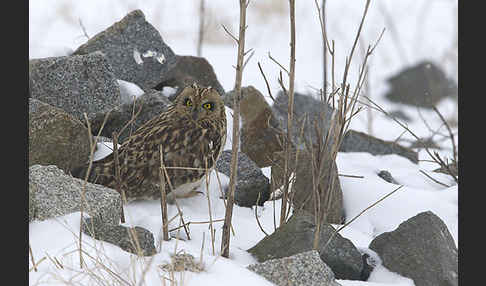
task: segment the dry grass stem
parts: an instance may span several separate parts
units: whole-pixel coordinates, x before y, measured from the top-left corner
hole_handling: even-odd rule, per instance
[[[169,232],[170,232],[181,229],[182,228],[188,226],[192,224],[207,224],[219,222],[223,222],[224,221],[224,217],[223,219],[218,219],[210,221],[190,221],[179,226],[169,230]]]
[[[34,271],[37,272],[37,269],[33,254],[33,252],[29,241],[29,251],[31,259],[31,260],[33,267]]]
[[[120,212],[121,212],[121,223],[125,223],[124,207],[123,206],[125,202],[126,204],[126,197],[124,191],[122,188],[119,160],[118,145],[118,137],[117,132],[114,131],[112,134],[113,140],[113,148],[114,158],[115,170],[116,186],[116,190],[120,195],[122,200]]]
[[[190,236],[189,230],[185,225],[182,209],[181,209],[176,197],[174,193],[174,189],[171,183],[170,178],[167,172],[167,168],[164,164],[163,166],[163,169],[165,176],[167,180],[167,184],[168,184],[171,191],[174,194],[173,199],[174,197],[174,202],[178,211],[179,216],[181,221],[184,226],[184,228],[186,235],[189,241],[191,239]]]
[[[432,160],[436,163],[442,168],[447,171],[448,174],[454,179],[457,184],[458,182],[458,177],[454,173],[450,166],[443,160],[437,152],[432,153],[427,146],[420,137],[419,137],[412,131],[410,129],[407,125],[399,121],[399,120],[392,116],[380,106],[368,97],[365,96],[368,100],[377,110],[381,112],[401,126],[403,128],[417,140],[420,145],[424,146],[425,150]],[[457,161],[453,160],[453,164],[457,164]]]
[[[81,192],[80,215],[79,241],[79,250],[80,268],[83,268],[82,244],[82,226],[83,222],[84,204],[86,201],[85,193],[86,191],[86,186],[88,179],[92,166],[93,161],[94,151],[96,147],[96,144],[94,144],[93,139],[91,135],[91,127],[86,113],[83,113],[85,119],[87,124],[89,144],[90,144],[90,153],[89,160],[88,169],[86,173]],[[109,112],[105,117],[103,124],[96,138],[97,139],[108,117]]]
[[[449,186],[448,185],[441,182],[435,179],[422,170],[418,170],[428,178],[432,180],[434,182],[438,184],[447,188],[451,187]]]
[[[354,217],[346,223],[333,232],[333,233],[329,239],[326,243],[323,249],[325,249],[329,244],[337,233],[338,233],[343,229],[349,225],[355,220],[367,211],[375,206],[393,194],[399,190],[404,186],[402,185],[401,185],[395,189],[378,200],[374,203],[367,207]]]
[[[457,161],[457,154],[455,142],[454,137],[454,135],[449,125],[443,116],[435,106],[434,105],[433,109],[439,117],[443,123],[446,127],[448,131],[450,138],[452,147],[453,155],[453,160],[456,161]]]
[[[317,138],[324,138],[323,141],[318,139],[315,145],[308,140],[304,140],[304,145],[311,158],[312,168],[312,180],[313,190],[304,201],[304,203],[312,199],[313,203],[316,228],[313,244],[314,249],[318,248],[320,236],[320,226],[322,222],[327,221],[327,215],[330,209],[335,190],[335,183],[337,183],[333,172],[335,168],[335,160],[345,133],[348,128],[351,121],[362,109],[362,107],[357,107],[358,97],[367,76],[367,60],[376,47],[384,32],[384,29],[378,38],[377,42],[372,46],[368,46],[363,62],[359,70],[359,74],[354,92],[350,92],[350,85],[348,82],[348,76],[354,52],[356,48],[370,4],[370,0],[367,0],[357,33],[349,54],[346,59],[342,81],[340,84],[340,88],[336,88],[334,77],[334,41],[332,41],[332,49],[329,45],[326,34],[324,30],[323,21],[317,0],[315,0],[316,8],[320,19],[322,39],[328,51],[331,55],[332,90],[329,97],[327,98],[321,94],[321,101],[332,105],[333,112],[331,116],[330,127],[325,134],[322,126],[320,129],[317,121],[312,122],[315,133]],[[324,110],[321,114],[319,120],[323,121],[325,117]],[[336,96],[338,96],[336,105]]]
[[[349,175],[343,174],[339,174],[337,175],[342,177],[357,178],[364,178],[364,176],[356,175]]]
[[[86,29],[83,23],[82,22],[82,21],[79,17],[78,22],[79,24],[83,33],[83,34],[87,39],[88,41],[90,38],[88,34],[87,35]]]
[[[268,236],[268,233],[266,233],[261,224],[258,218],[257,210],[259,201],[260,201],[260,193],[258,193],[257,201],[255,205],[255,218],[260,229],[265,235],[266,236]]]
[[[209,219],[210,223],[209,224],[211,235],[211,240],[212,252],[213,256],[215,255],[215,251],[214,244],[215,240],[213,224],[212,211],[211,206],[211,202],[209,192],[209,171],[207,167],[207,160],[205,160],[205,165],[206,169],[205,174],[206,190],[206,194],[208,205]]]
[[[164,172],[163,148],[161,144],[159,147],[160,160],[161,164],[159,171],[160,183],[161,200],[160,198],[161,207],[162,225],[163,238],[166,242],[167,241],[171,238],[169,238],[168,226],[168,212],[167,201],[166,186],[166,182]]]
[[[202,56],[202,47],[204,40],[204,36],[205,16],[205,0],[200,0],[199,13],[199,30],[198,34],[197,51],[197,56],[200,57]]]

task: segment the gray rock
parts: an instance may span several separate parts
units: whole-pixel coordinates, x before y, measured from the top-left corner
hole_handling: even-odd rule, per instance
[[[111,109],[120,104],[120,94],[119,87],[112,69],[108,61],[103,54],[99,52],[83,55],[45,58],[39,59],[33,59],[29,61],[29,76],[31,83],[31,97],[52,105],[62,109],[84,123],[85,119],[83,113],[86,113],[89,120],[99,112],[106,112]]]
[[[414,66],[408,67],[388,79],[388,81],[391,86],[390,90],[385,97],[391,101],[400,103],[428,108],[431,108],[444,98],[449,97],[457,98],[458,94],[457,84],[452,80],[447,78],[444,72],[436,65],[429,61],[423,61]]]
[[[83,221],[82,228],[82,232],[96,239],[104,241],[118,246],[122,249],[128,252],[145,256],[150,256],[156,254],[156,251],[154,243],[154,236],[150,231],[138,226],[132,228],[104,222],[98,218],[87,218]]]
[[[393,177],[390,172],[385,170],[381,170],[377,175],[384,180],[390,183],[394,184],[399,185],[399,184]]]
[[[29,198],[28,197],[29,203],[29,220],[27,221],[31,222],[35,217],[35,195],[37,191],[38,193],[36,185],[29,181],[29,194],[28,192]]]
[[[125,128],[122,133],[118,135],[118,142],[121,143],[132,133],[145,123],[154,117],[167,110],[167,107],[172,103],[159,91],[151,90],[136,98],[136,100],[131,102],[120,105],[109,112],[108,117],[104,126],[103,123],[107,114],[99,114],[90,121],[92,133],[97,135],[102,126],[101,135],[106,137],[111,138],[114,131],[119,133],[126,124],[138,113],[134,121]]]
[[[238,155],[237,178],[235,193],[234,197],[236,205],[247,207],[251,207],[257,204],[261,206],[270,198],[270,186],[268,178],[261,171],[256,164],[243,153],[239,151]],[[232,155],[230,150],[224,150],[216,162],[216,170],[230,177],[231,167],[231,157]],[[226,192],[228,187],[224,191]]]
[[[54,165],[46,166],[34,165],[29,168],[29,192],[34,191],[34,219],[43,220],[64,215],[75,212],[80,211],[81,203],[81,194],[83,187],[84,181],[66,174]],[[86,213],[93,217],[97,217],[106,222],[116,224],[120,221],[121,199],[119,194],[114,190],[96,184],[86,183],[85,196],[86,200],[83,206]]]
[[[408,159],[414,163],[418,163],[418,153],[408,148],[402,146],[394,142],[390,141],[385,141],[369,135],[365,133],[349,129],[344,136],[339,151],[342,152],[367,152],[373,155],[380,155],[395,154],[404,157]]]
[[[274,152],[278,152],[283,150],[283,140],[282,136],[286,136],[280,127],[272,110],[261,93],[252,86],[242,88],[241,92],[240,107],[240,112],[242,123],[240,139],[241,143],[241,151],[250,157],[260,168],[271,166]],[[225,99],[232,98],[235,92],[234,90],[226,94]]]
[[[281,226],[272,234],[264,238],[254,246],[248,250],[260,263],[271,259],[281,258],[312,250],[313,248],[314,234],[316,227],[313,216],[302,212],[295,212],[285,224]],[[363,263],[361,254],[349,239],[343,238],[338,232],[327,245],[327,243],[335,231],[333,227],[326,223],[322,223],[321,228],[318,250],[320,257],[333,271],[337,279],[355,280],[359,280],[362,274],[363,268]]]
[[[330,268],[321,260],[317,251],[314,250],[305,252],[288,257],[268,260],[262,263],[249,265],[247,268],[262,276],[271,282],[281,286],[296,286],[300,285],[313,286],[337,286],[342,285],[335,281],[334,274]]]
[[[36,164],[45,165],[55,165],[67,172],[73,167],[83,164],[89,159],[90,151],[89,134],[87,129],[80,121],[64,111],[35,99],[29,97],[29,166]]]
[[[153,87],[155,89],[161,91],[165,87],[170,87],[177,88],[176,93],[168,99],[173,100],[182,90],[186,86],[196,83],[201,86],[209,87],[210,86],[216,90],[222,97],[226,93],[219,82],[212,66],[205,58],[201,57],[176,55],[176,64],[169,72],[165,73],[160,77],[159,84]]]
[[[175,55],[169,46],[166,45],[158,31],[149,23],[146,21],[144,13],[140,10],[134,10],[126,15],[125,17],[111,26],[91,38],[74,52],[75,55],[88,54],[97,51],[102,51],[106,56],[117,78],[126,81],[134,83],[141,87],[144,91],[155,87],[161,82],[160,78],[166,74],[175,65],[176,61]]]
[[[447,286],[458,285],[458,252],[452,237],[443,221],[437,216],[428,210],[417,215],[400,224],[394,231],[383,233],[376,237],[370,244],[369,248],[379,254],[384,266],[388,269],[401,275],[413,279],[416,286],[435,285]]]
[[[302,209],[314,215],[314,202],[313,195],[314,189],[313,182],[312,157],[308,151],[299,151],[296,161],[295,150],[290,155],[289,168],[295,175],[295,181],[292,185],[291,194],[293,198],[292,202],[294,209]],[[318,188],[322,195],[320,201],[320,206],[329,206],[329,209],[325,210],[324,222],[339,224],[344,223],[345,217],[343,202],[343,195],[338,174],[337,166],[335,162],[331,164],[327,164],[323,167],[321,180],[319,181]],[[275,152],[271,173],[276,188],[283,186],[284,182],[284,152]],[[330,183],[332,184],[330,188],[331,195],[327,196],[327,191]],[[331,200],[328,205],[327,201],[328,196]],[[331,177],[328,177],[329,172],[331,172]]]
[[[328,132],[333,111],[332,107],[309,95],[294,93],[294,108],[292,128],[292,135],[294,146],[301,146],[304,139],[315,144],[317,143],[317,135],[315,131],[314,122],[317,120],[318,128],[323,130],[323,137]],[[288,97],[283,92],[279,92],[272,107],[273,111],[281,125],[282,129],[286,132],[287,131],[288,111]],[[301,127],[306,116],[303,134],[304,138],[301,138]]]

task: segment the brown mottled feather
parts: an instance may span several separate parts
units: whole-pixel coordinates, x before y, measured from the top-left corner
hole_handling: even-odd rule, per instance
[[[226,121],[224,105],[219,95],[215,90],[193,85],[184,89],[175,102],[168,110],[147,122],[136,130],[119,148],[119,157],[122,186],[128,198],[134,199],[141,198],[156,198],[160,196],[158,185],[160,181],[159,174],[160,162],[159,145],[163,146],[163,158],[172,187],[176,189],[184,184],[198,182],[205,174],[205,161],[207,161],[207,169],[212,169],[224,146],[226,138]],[[93,162],[92,170],[89,177],[89,181],[107,186],[112,188],[116,187],[114,159],[113,153],[103,159]],[[187,107],[184,102],[187,97],[193,101],[194,107],[202,108],[201,104],[209,101],[214,103],[214,111],[197,110],[198,116],[195,121],[191,116],[194,108]],[[86,165],[83,171],[72,174],[83,179],[86,171]],[[172,167],[201,168],[200,170],[188,169],[175,169]],[[170,186],[166,185],[166,190],[170,191]]]

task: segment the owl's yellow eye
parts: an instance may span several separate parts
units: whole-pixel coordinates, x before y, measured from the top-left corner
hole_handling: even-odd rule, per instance
[[[207,109],[208,110],[212,110],[214,105],[212,104],[214,103],[208,102],[203,104],[203,108]]]
[[[188,98],[186,98],[184,104],[189,107],[191,107],[193,105],[192,101]]]

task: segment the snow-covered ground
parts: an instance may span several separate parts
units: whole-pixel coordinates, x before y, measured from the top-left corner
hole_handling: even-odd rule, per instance
[[[230,259],[219,257],[222,222],[215,222],[214,254],[208,224],[194,224],[190,226],[192,240],[173,240],[159,244],[161,225],[159,201],[133,202],[125,207],[126,226],[143,226],[154,233],[159,253],[150,258],[138,258],[112,245],[83,236],[83,247],[96,261],[85,257],[89,270],[80,271],[78,254],[79,212],[54,219],[29,224],[29,240],[36,261],[46,258],[38,267],[38,271],[29,273],[30,285],[61,285],[68,284],[87,285],[104,283],[117,285],[115,274],[138,286],[144,276],[145,285],[164,285],[161,276],[170,277],[158,267],[168,261],[171,253],[184,250],[199,259],[204,236],[203,260],[206,267],[204,272],[176,274],[177,285],[225,285],[229,281],[235,285],[272,285],[244,267],[256,262],[246,251],[265,236],[257,225],[254,209],[235,206],[233,220],[235,235],[231,237]],[[382,29],[387,28],[369,63],[369,96],[387,111],[399,109],[414,119],[407,126],[418,135],[426,137],[441,126],[441,122],[433,111],[418,109],[390,103],[383,98],[388,88],[385,79],[406,66],[428,59],[435,62],[457,81],[457,1],[421,0],[371,1],[371,3],[349,77],[352,83],[356,81],[358,69],[363,57],[362,50],[369,44],[374,44]],[[359,248],[366,250],[370,241],[381,233],[395,229],[400,223],[422,211],[431,210],[445,221],[457,245],[458,231],[457,187],[448,175],[431,173],[438,165],[422,161],[417,165],[397,155],[375,156],[365,153],[339,153],[337,159],[339,173],[363,176],[364,178],[341,177],[345,210],[348,220],[397,187],[384,181],[376,175],[381,170],[389,171],[403,188],[361,216],[340,232]],[[95,35],[137,8],[143,11],[148,21],[158,29],[164,40],[178,55],[196,55],[198,24],[198,1],[163,1],[159,0],[129,1],[99,1],[95,0],[75,1],[50,1],[30,0],[29,5],[29,58],[66,55],[86,41],[80,21],[89,36]],[[287,1],[250,1],[246,48],[256,51],[245,69],[242,86],[253,85],[267,96],[265,83],[258,69],[257,62],[261,63],[274,95],[280,90],[277,80],[279,67],[268,58],[269,53],[286,67],[289,61],[289,26]],[[206,40],[201,53],[211,63],[220,82],[227,92],[234,86],[234,67],[236,60],[236,45],[221,28],[222,23],[237,35],[238,21],[238,1],[212,0],[206,3],[208,27]],[[296,91],[308,93],[320,88],[322,79],[321,62],[322,49],[320,28],[314,1],[296,1]],[[336,78],[341,78],[345,56],[349,53],[366,1],[326,1],[328,38],[336,43]],[[414,139],[397,124],[376,111],[372,112],[372,122],[370,131],[368,112],[364,111],[353,119],[350,128],[369,133],[385,140]],[[342,285],[414,285],[412,281],[378,266],[373,272],[367,282],[339,280]],[[208,221],[208,199],[203,195],[179,201],[186,221],[199,222]],[[210,175],[209,190],[213,220],[224,218],[224,208],[219,196],[219,185],[215,172]],[[267,203],[257,210],[260,222],[267,233],[274,230],[274,209],[279,210],[280,201]],[[437,107],[446,119],[457,119],[457,102],[445,99]],[[451,143],[443,139],[439,154],[452,157]],[[430,180],[419,171],[424,171],[439,181],[452,187],[446,188]],[[218,173],[219,178],[224,185],[230,181],[225,175]],[[421,150],[418,157],[423,160],[431,159]],[[169,218],[176,214],[176,208],[169,206]],[[179,222],[174,220],[168,229],[177,227]],[[447,133],[443,125],[440,133]],[[63,267],[53,263],[57,259]],[[231,126],[227,127],[231,139]],[[407,141],[400,141],[403,145],[408,146]],[[270,175],[267,167],[263,173]],[[206,193],[206,186],[200,189]]]

